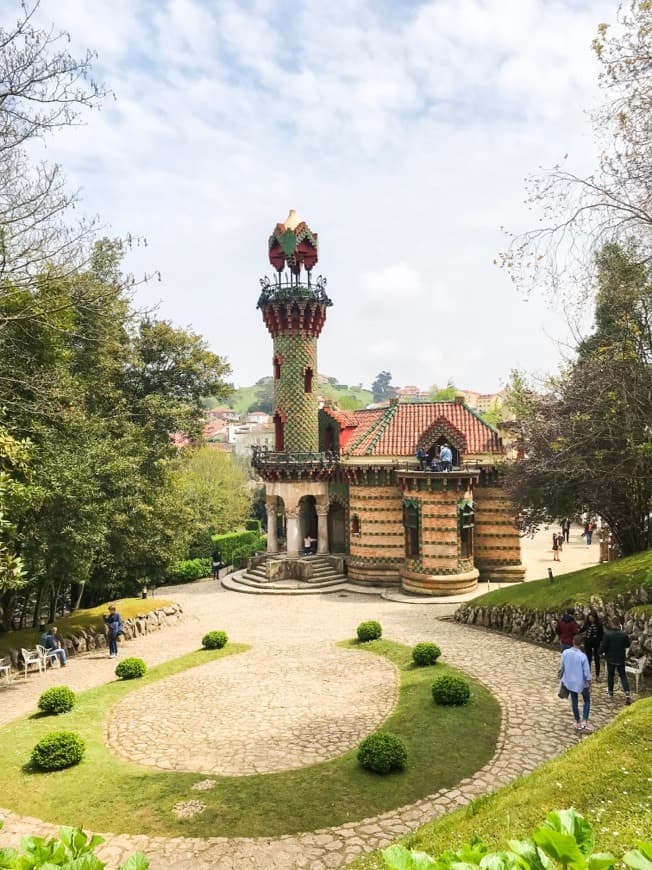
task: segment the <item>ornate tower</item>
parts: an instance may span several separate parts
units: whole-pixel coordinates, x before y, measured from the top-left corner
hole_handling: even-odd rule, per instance
[[[257,307],[261,309],[264,321],[273,339],[273,358],[275,449],[277,453],[316,453],[319,449],[318,434],[317,341],[326,319],[326,308],[332,304],[325,292],[326,281],[320,276],[313,285],[310,274],[318,259],[318,236],[291,210],[284,223],[277,224],[269,240],[269,260],[276,270],[275,280],[261,279],[261,292]]]
[[[318,260],[318,236],[291,210],[285,222],[276,225],[269,240],[269,261],[277,272],[273,279],[263,278],[257,306],[273,339],[273,355],[275,448],[273,453],[254,450],[253,463],[266,482],[268,521],[268,552],[276,554],[280,548],[277,539],[277,516],[279,511],[285,515],[288,557],[297,557],[307,542],[317,541],[317,553],[327,553],[328,478],[334,460],[319,451],[317,341],[326,319],[326,310],[332,304],[325,291],[326,280],[320,276],[314,283],[310,274]]]

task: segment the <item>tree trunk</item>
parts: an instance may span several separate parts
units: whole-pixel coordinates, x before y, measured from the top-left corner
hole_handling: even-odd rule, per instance
[[[43,597],[45,586],[45,581],[41,580],[38,585],[36,592],[36,599],[34,607],[32,625],[33,628],[38,628],[41,623],[41,610]]]
[[[81,599],[84,591],[85,583],[81,582],[82,583],[71,584],[71,613],[79,609],[81,603]]]
[[[2,619],[3,629],[10,632],[13,628],[13,616],[16,599],[16,595],[14,590],[6,590],[1,597]]]

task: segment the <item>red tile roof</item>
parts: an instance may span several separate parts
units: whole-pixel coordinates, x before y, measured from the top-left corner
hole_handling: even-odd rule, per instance
[[[350,417],[355,417],[356,431],[348,438],[344,451],[348,456],[414,456],[421,440],[429,437],[430,429],[433,441],[441,435],[449,437],[464,453],[477,454],[503,454],[503,446],[498,433],[463,404],[455,402],[428,402],[399,404],[383,408],[345,412],[326,410],[344,428],[350,428],[353,424]]]

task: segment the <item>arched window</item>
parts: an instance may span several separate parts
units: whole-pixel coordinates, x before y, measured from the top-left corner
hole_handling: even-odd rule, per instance
[[[284,423],[278,411],[274,416],[275,440],[275,450],[278,454],[284,452]]]
[[[405,534],[405,554],[407,559],[418,559],[420,555],[419,538],[419,511],[417,502],[410,501],[404,503],[403,515]]]
[[[460,554],[461,558],[471,558],[473,553],[474,508],[472,502],[466,501],[461,504],[459,509],[460,527]]]
[[[351,522],[351,535],[357,537],[361,535],[360,519],[358,515],[353,515]]]
[[[304,374],[304,393],[312,393],[313,369],[310,367],[306,367]]]

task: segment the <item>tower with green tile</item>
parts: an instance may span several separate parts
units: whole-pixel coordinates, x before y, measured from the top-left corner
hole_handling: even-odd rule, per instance
[[[318,260],[318,236],[291,210],[285,221],[276,225],[269,239],[268,248],[269,260],[276,272],[273,279],[261,278],[261,292],[258,303],[265,324],[273,339],[274,417],[275,453],[293,455],[319,453],[317,341],[326,319],[327,308],[332,304],[326,293],[326,280],[321,276],[313,280],[312,271]]]

